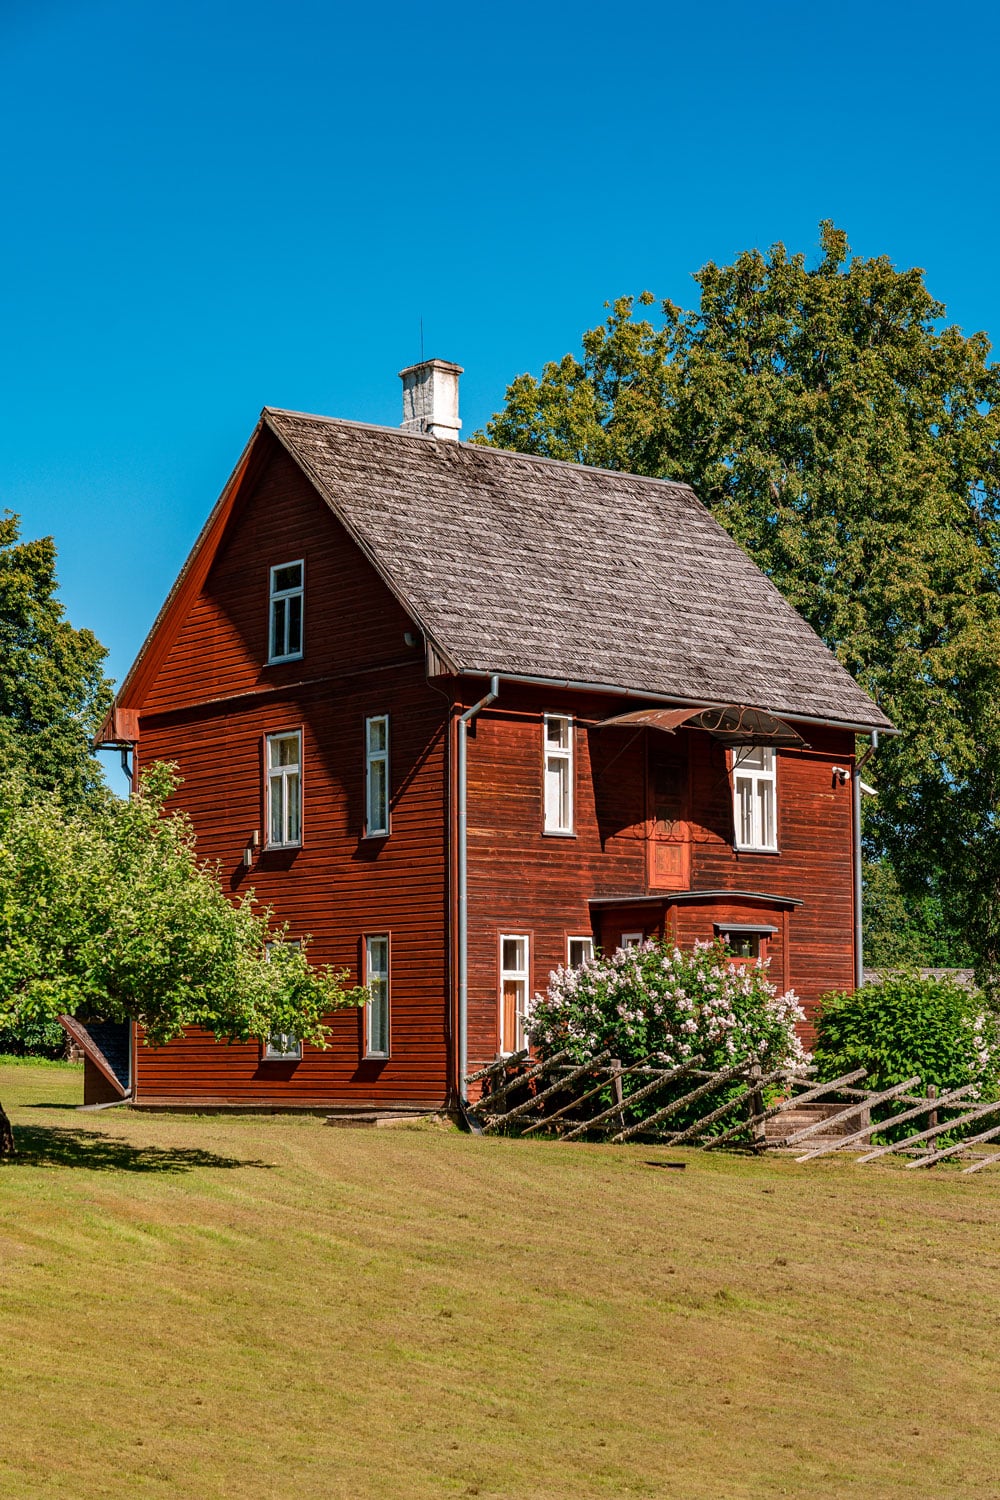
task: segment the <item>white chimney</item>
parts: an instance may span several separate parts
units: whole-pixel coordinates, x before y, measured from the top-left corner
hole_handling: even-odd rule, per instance
[[[400,372],[403,383],[403,429],[410,432],[426,433],[441,439],[457,441],[461,427],[458,412],[459,378],[464,368],[456,364],[436,359],[423,361]]]

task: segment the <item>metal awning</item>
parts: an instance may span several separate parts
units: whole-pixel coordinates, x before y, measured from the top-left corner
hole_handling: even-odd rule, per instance
[[[647,727],[673,734],[680,727],[703,729],[726,745],[757,745],[788,748],[802,748],[807,745],[802,736],[787,722],[765,711],[741,705],[728,705],[721,707],[706,706],[671,709],[645,709],[614,716],[599,723],[596,727]]]

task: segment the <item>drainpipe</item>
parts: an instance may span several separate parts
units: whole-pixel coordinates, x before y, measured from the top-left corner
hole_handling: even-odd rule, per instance
[[[492,674],[490,681],[490,692],[459,716],[457,753],[458,767],[457,865],[458,903],[458,1052],[459,1068],[458,1089],[460,1100],[467,1102],[466,1078],[468,1070],[468,865],[467,786],[468,724],[498,697],[500,674]]]
[[[860,988],[864,981],[864,974],[862,894],[861,813],[862,780],[861,773],[866,763],[879,746],[879,731],[872,729],[870,747],[861,758],[855,762],[852,775],[853,822],[854,844],[853,852],[854,908],[855,987]]]

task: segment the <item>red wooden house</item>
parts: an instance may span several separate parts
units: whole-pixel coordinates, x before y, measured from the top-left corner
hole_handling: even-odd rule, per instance
[[[251,886],[296,932],[312,934],[315,959],[346,966],[372,989],[368,1007],[333,1017],[333,1044],[325,1052],[283,1037],[234,1047],[195,1030],[162,1049],[133,1043],[116,1085],[140,1104],[442,1107],[460,1093],[465,1072],[522,1040],[524,1008],[555,966],[659,932],[683,944],[722,933],[739,956],[767,955],[778,984],[795,987],[808,1009],[827,988],[852,985],[859,956],[855,878],[855,738],[891,728],[881,712],[687,487],[458,442],[457,367],[431,360],[405,372],[402,430],[266,409],[120,691],[101,741],[131,751],[135,771],[157,758],[176,762],[184,779],[174,800],[191,815],[200,847],[234,893]]]

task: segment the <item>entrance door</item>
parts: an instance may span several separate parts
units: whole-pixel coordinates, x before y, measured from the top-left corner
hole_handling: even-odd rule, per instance
[[[525,1021],[528,999],[529,973],[529,940],[527,935],[503,935],[500,939],[500,1051],[506,1055],[521,1050],[525,1044]]]

